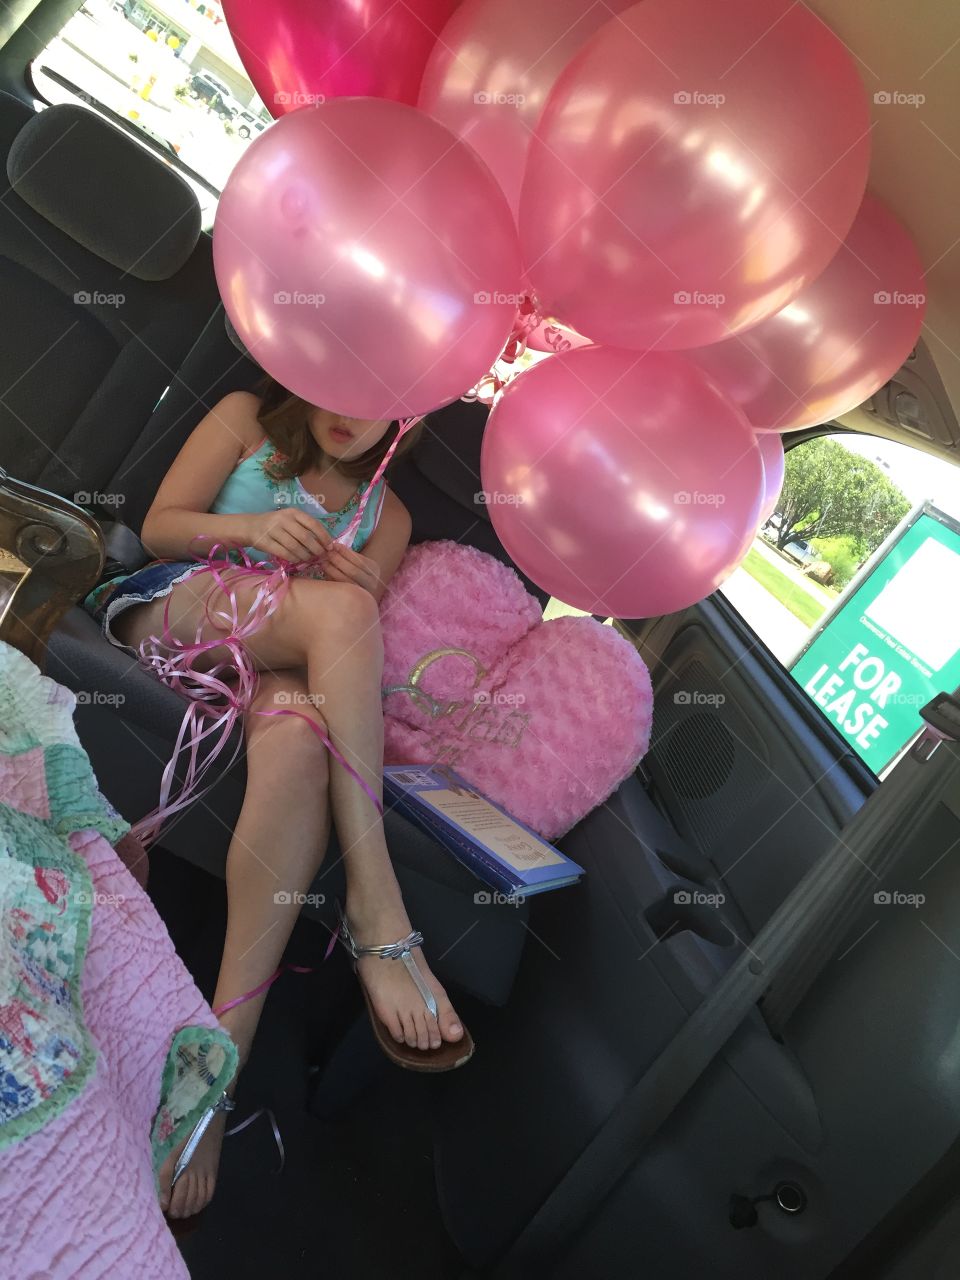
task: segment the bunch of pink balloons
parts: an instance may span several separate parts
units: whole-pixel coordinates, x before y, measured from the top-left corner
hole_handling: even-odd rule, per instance
[[[550,593],[591,611],[642,618],[684,608],[712,592],[745,556],[758,526],[773,512],[785,476],[782,431],[830,420],[863,402],[891,377],[918,340],[925,300],[922,266],[909,234],[866,188],[870,151],[869,104],[851,54],[823,21],[796,0],[523,0],[363,0],[225,0],[225,17],[262,100],[281,119],[250,146],[226,185],[215,226],[215,264],[227,311],[254,358],[292,391],[351,417],[396,417],[428,411],[498,378],[486,376],[505,347],[509,359],[520,335],[549,359],[514,378],[493,403],[481,463],[491,519],[518,566]],[[515,309],[523,295],[536,296],[541,321],[532,332]]]
[[[516,230],[505,199],[489,170],[469,147],[416,108],[378,98],[341,98],[285,116],[254,141],[238,162],[220,199],[214,231],[214,264],[225,308],[252,357],[290,391],[340,414],[369,420],[417,415],[456,399],[490,370],[511,331],[520,263]]]

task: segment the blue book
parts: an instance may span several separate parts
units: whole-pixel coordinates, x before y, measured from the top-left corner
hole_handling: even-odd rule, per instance
[[[449,767],[441,766],[385,766],[383,779],[386,798],[399,813],[439,842],[481,880],[510,898],[520,898],[578,882],[584,873],[582,868],[469,784]]]

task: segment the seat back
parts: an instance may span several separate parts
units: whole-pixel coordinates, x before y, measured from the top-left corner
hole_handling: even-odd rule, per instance
[[[412,543],[448,538],[478,548],[516,569],[489,520],[488,507],[481,499],[480,454],[488,410],[482,405],[457,401],[429,415],[419,444],[390,470],[390,485],[409,509],[413,522]],[[123,518],[138,531],[160,481],[193,427],[229,391],[254,389],[264,373],[250,358],[221,308],[211,319],[175,381],[145,427],[137,445],[115,477],[115,485],[125,496]],[[517,570],[529,591],[544,605],[549,596]]]
[[[17,99],[0,93],[0,311],[4,325],[0,364],[0,461],[15,476],[77,501],[108,502],[113,478],[218,302],[209,237],[200,233],[200,210],[193,192],[174,171],[124,133],[85,107],[63,103],[36,113]]]

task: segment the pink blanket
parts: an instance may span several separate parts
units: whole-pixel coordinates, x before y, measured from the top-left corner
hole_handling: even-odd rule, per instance
[[[73,695],[47,679],[17,651],[0,643],[0,1275],[50,1280],[137,1276],[139,1280],[170,1280],[188,1275],[158,1205],[155,1168],[234,1073],[235,1051],[213,1016],[177,955],[149,899],[108,843],[126,828],[100,797],[72,727]]]

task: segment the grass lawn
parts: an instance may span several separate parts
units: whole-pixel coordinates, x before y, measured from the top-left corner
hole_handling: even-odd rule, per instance
[[[809,628],[823,615],[827,606],[827,600],[821,605],[806,591],[762,556],[755,548],[751,549],[742,565],[746,571]]]

